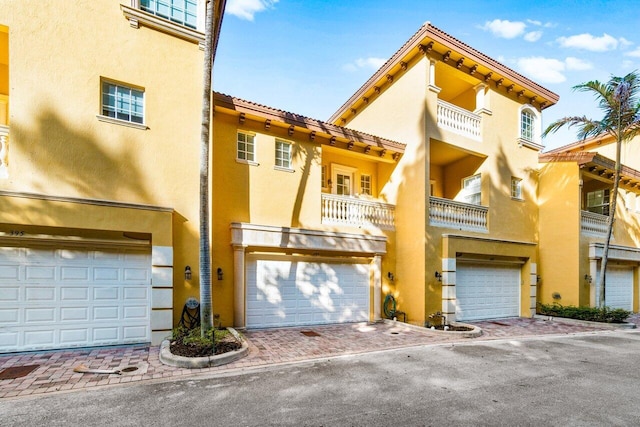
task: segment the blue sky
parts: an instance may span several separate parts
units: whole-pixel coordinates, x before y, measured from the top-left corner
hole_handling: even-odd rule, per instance
[[[543,112],[544,126],[561,117],[581,114],[596,119],[601,116],[591,95],[573,91],[572,86],[591,80],[607,81],[612,75],[621,76],[640,68],[640,14],[637,10],[637,1],[627,0],[498,1],[466,0],[437,1],[417,0],[227,0],[227,9],[223,24],[214,71],[214,90],[227,94],[325,121],[426,21],[560,95],[559,103]],[[565,130],[546,138],[545,143],[549,149],[575,141],[575,130]]]

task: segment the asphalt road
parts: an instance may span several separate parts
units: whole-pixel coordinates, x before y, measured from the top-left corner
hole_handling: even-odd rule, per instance
[[[197,378],[145,383],[0,401],[0,425],[5,426],[139,426],[143,425],[202,426],[262,426],[266,425],[355,426],[412,426],[417,425],[494,426],[623,426],[640,425],[640,332],[604,332],[588,335],[493,342],[471,341],[459,344],[396,350],[259,370],[223,377]]]

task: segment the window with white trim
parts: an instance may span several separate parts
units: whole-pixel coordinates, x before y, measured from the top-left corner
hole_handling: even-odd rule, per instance
[[[533,114],[528,110],[521,110],[520,131],[520,137],[529,141],[534,141],[534,137],[535,133],[534,134],[535,119]]]
[[[144,124],[144,90],[130,87],[124,85],[102,80],[102,115],[108,117],[128,122],[140,124]]]
[[[237,132],[237,159],[240,160],[250,162],[255,162],[255,135],[243,132]]]
[[[197,24],[197,0],[140,0],[140,9],[157,16],[188,27],[195,29]]]
[[[463,197],[465,202],[470,204],[481,205],[481,174],[477,174],[469,177],[463,178],[462,183]]]
[[[522,183],[522,179],[514,177],[512,177],[511,180],[511,197],[514,199],[523,200]]]
[[[604,215],[609,215],[610,198],[610,189],[601,189],[603,190],[598,190],[587,193],[587,211]]]
[[[276,140],[275,151],[275,166],[281,168],[287,169],[291,169],[291,144],[287,142]]]
[[[371,189],[371,176],[366,174],[363,174],[360,176],[361,180],[361,194],[366,195],[370,195],[372,194]]]

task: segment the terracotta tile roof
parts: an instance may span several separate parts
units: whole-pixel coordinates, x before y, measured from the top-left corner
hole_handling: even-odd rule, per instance
[[[335,137],[387,149],[396,152],[404,152],[405,148],[405,144],[332,124],[300,115],[231,96],[214,91],[214,102],[216,107],[256,116],[274,122],[278,122],[299,128],[306,129],[311,132],[321,133],[330,137]]]
[[[436,46],[440,46],[440,50],[450,50],[459,54],[464,62],[482,67],[492,73],[489,78],[496,81],[502,78],[509,81],[504,86],[512,83],[519,87],[514,91],[524,90],[531,96],[539,97],[546,102],[544,108],[555,104],[559,99],[558,95],[497,61],[464,43],[427,22],[388,60],[381,67],[362,87],[329,118],[328,122],[335,122],[359,101],[368,92],[386,78],[387,74],[393,74],[393,70],[402,61],[406,62],[417,54],[423,47],[431,42]],[[479,83],[487,76],[477,73]],[[471,69],[462,66],[458,68]]]
[[[593,166],[603,170],[607,170],[613,172],[615,169],[615,161],[604,156],[596,152],[584,151],[580,152],[543,153],[539,157],[539,162],[543,163],[562,162],[575,162],[581,166]],[[621,172],[623,177],[635,180],[640,182],[640,172],[632,168],[622,165]]]

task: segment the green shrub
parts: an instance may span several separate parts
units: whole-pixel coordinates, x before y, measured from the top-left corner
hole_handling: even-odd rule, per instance
[[[205,337],[201,337],[201,328],[197,327],[192,329],[189,329],[179,326],[173,330],[172,339],[175,341],[180,341],[186,345],[209,346],[209,347],[213,345],[212,338],[213,333],[215,332],[215,341],[217,342],[229,334],[228,329],[221,330],[213,329],[209,330]]]
[[[580,307],[572,306],[564,306],[558,303],[548,304],[544,304],[538,303],[538,314],[582,320],[609,323],[623,323],[631,314],[631,312],[623,309],[612,309],[608,307],[597,308],[584,306]]]

